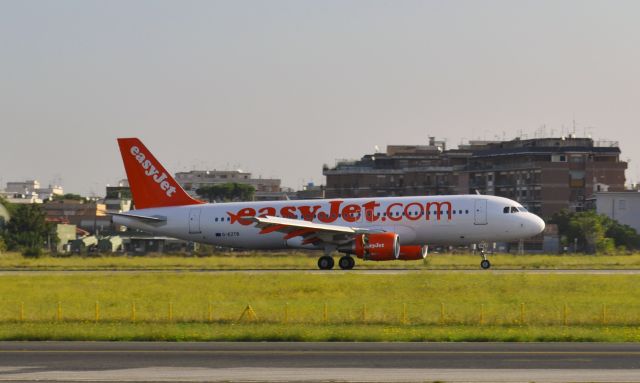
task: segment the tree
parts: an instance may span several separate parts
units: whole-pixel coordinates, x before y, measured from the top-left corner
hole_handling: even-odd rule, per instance
[[[82,201],[86,201],[86,198],[81,196],[77,194],[69,193],[62,195],[54,195],[52,196],[52,200],[56,201],[57,200],[71,200]]]
[[[9,203],[6,199],[0,197],[0,253],[4,252],[7,248],[5,239],[6,231],[6,224],[10,217],[11,213],[13,209],[13,205]]]
[[[13,214],[12,213],[14,210],[15,205],[11,203],[4,198],[0,196],[0,205],[4,206],[6,210],[7,210],[9,214]]]
[[[224,183],[222,184],[218,184],[206,186],[197,189],[196,192],[199,196],[211,202],[218,201],[248,201],[252,200],[256,189],[251,185],[235,183]]]
[[[554,215],[550,222],[551,223],[557,224],[559,232],[565,244],[573,243],[573,239],[577,239],[579,248],[587,252],[610,253],[617,249],[640,249],[640,235],[632,228],[627,225],[623,225],[607,216],[598,214],[594,211],[589,211],[576,213],[572,213],[567,210],[563,210]]]
[[[640,249],[640,236],[633,227],[619,223],[619,222],[608,217],[605,217],[604,222],[606,230],[605,237],[611,238],[617,247],[623,248],[631,250]]]
[[[606,237],[605,236],[605,229],[603,223],[603,217],[594,211],[588,211],[575,214],[572,216],[569,222],[569,232],[573,231],[586,252],[595,253],[598,247]]]
[[[5,235],[6,244],[9,250],[18,250],[42,248],[46,240],[50,240],[51,243],[57,243],[58,239],[52,224],[45,221],[45,215],[39,205],[34,204],[16,205],[11,218],[6,226]]]

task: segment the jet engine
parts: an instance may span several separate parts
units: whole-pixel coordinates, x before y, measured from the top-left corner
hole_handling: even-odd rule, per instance
[[[387,232],[384,233],[360,234],[355,237],[353,252],[357,257],[366,260],[371,260],[378,261],[399,259],[400,249],[399,236],[395,233]]]
[[[418,260],[422,259],[426,256],[427,252],[427,246],[401,246],[399,254],[398,259],[403,260]]]

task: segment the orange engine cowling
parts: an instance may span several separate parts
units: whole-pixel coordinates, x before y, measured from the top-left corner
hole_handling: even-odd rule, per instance
[[[427,246],[401,246],[399,255],[397,259],[404,260],[419,260],[424,258],[427,254]]]
[[[357,257],[367,260],[381,261],[398,259],[400,252],[399,236],[395,233],[383,233],[361,234],[356,236],[354,246],[354,252]]]

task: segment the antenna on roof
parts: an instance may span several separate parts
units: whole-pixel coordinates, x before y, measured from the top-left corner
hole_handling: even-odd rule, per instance
[[[475,191],[477,195],[481,195],[481,194],[478,189],[475,189]]]

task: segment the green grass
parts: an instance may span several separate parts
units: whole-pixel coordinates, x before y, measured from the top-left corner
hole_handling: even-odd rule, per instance
[[[238,325],[214,323],[176,323],[172,324],[144,323],[105,323],[83,322],[66,323],[47,322],[43,323],[8,323],[0,326],[0,339],[19,341],[35,340],[104,341],[364,341],[407,341],[411,342],[428,341],[442,341],[451,342],[466,341],[487,342],[491,341],[530,342],[640,342],[640,328],[636,326],[493,326],[428,325],[332,324],[327,325],[311,324],[275,324],[263,323]]]
[[[245,253],[222,253],[207,257],[167,256],[150,255],[146,256],[60,257],[47,256],[35,259],[25,258],[17,253],[0,253],[0,270],[116,270],[120,269],[139,270],[165,270],[186,269],[190,270],[247,269],[315,269],[319,252],[291,252],[273,253],[247,252]],[[640,269],[640,253],[629,255],[601,256],[585,255],[514,255],[498,254],[489,256],[493,269]],[[368,262],[357,260],[356,269],[396,268],[421,269],[479,269],[480,257],[466,254],[457,255],[447,254],[432,254],[424,261],[410,261]]]
[[[251,273],[207,274],[191,273],[106,273],[0,275],[0,339],[223,340],[448,340],[452,341],[471,340],[531,341],[552,340],[640,341],[640,275],[603,275],[412,273],[408,274],[300,273],[255,274]],[[238,320],[248,303],[257,313],[257,322]],[[99,321],[95,322],[96,301],[99,306]],[[132,305],[135,301],[135,321],[132,321]]]

